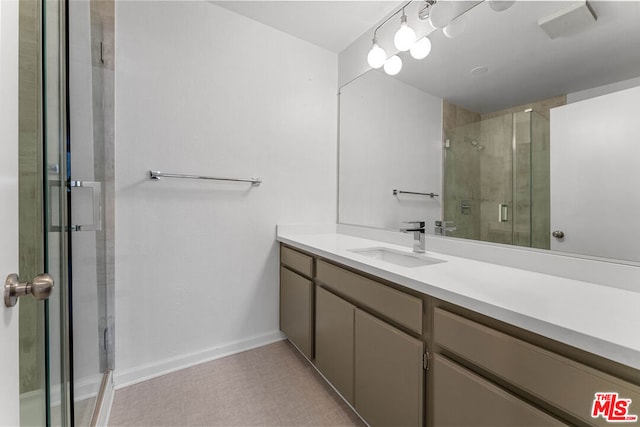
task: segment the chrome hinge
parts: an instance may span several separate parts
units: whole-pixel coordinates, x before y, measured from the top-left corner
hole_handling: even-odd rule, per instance
[[[423,354],[423,369],[429,371],[430,365],[430,354],[428,350]]]

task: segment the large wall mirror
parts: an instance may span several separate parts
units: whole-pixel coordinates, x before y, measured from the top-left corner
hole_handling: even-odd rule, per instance
[[[434,221],[446,220],[456,229],[446,232],[446,236],[593,256],[628,263],[640,264],[640,1],[599,1],[581,2],[595,18],[578,24],[560,21],[556,34],[549,35],[538,22],[562,14],[580,1],[518,1],[507,10],[497,12],[486,2],[466,2],[465,31],[451,39],[438,30],[431,32],[432,51],[426,59],[416,60],[400,52],[403,68],[395,77],[372,69],[340,88],[339,222],[395,230],[402,228],[405,221],[426,220],[427,232],[434,233]]]

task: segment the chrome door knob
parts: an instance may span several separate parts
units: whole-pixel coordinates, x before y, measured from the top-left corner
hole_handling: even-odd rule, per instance
[[[561,230],[556,230],[552,232],[552,236],[558,239],[560,239],[564,238],[564,232]]]
[[[36,276],[31,282],[21,283],[17,274],[10,274],[6,279],[4,289],[4,300],[6,308],[15,306],[19,297],[30,294],[37,300],[41,300],[48,299],[54,287],[54,278],[47,273]]]

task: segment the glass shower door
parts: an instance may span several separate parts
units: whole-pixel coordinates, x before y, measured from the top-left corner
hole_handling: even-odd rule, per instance
[[[69,195],[65,188],[66,176],[65,111],[63,87],[60,83],[60,76],[64,74],[63,48],[64,18],[62,3],[51,1],[24,1],[19,4],[20,14],[19,59],[20,63],[19,94],[19,228],[20,276],[27,280],[44,271],[53,277],[55,285],[48,301],[36,301],[29,297],[20,298],[20,329],[19,334],[20,350],[20,409],[22,425],[68,425],[71,417],[69,400],[70,386],[70,364],[67,339],[68,267],[68,218],[67,202]]]
[[[30,298],[20,298],[20,361],[21,417],[22,425],[87,425],[96,423],[102,387],[113,365],[113,295],[114,275],[113,84],[113,33],[114,1],[66,2],[44,0],[20,2],[20,53],[19,226],[20,276],[28,280],[45,270],[55,278],[55,288],[48,302],[36,301]]]
[[[456,228],[449,236],[499,243],[511,244],[513,240],[513,170],[512,166],[513,122],[512,114],[508,114],[473,122],[445,130],[446,138],[444,152],[444,207],[443,218],[448,221],[453,221]]]
[[[475,122],[445,130],[446,139],[444,151],[444,208],[443,217],[447,220],[453,220],[457,229],[451,236],[498,243],[549,249],[549,119],[531,110],[517,112],[496,115],[490,114],[481,119],[479,114]]]
[[[480,239],[488,242],[508,244],[513,244],[514,222],[513,170],[513,153],[514,149],[513,126],[513,114],[505,114],[482,120],[480,124],[481,143],[484,147],[480,154],[480,162],[481,176],[480,180],[482,205],[481,203]]]

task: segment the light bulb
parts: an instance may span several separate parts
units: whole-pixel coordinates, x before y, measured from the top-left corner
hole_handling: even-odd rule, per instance
[[[455,19],[451,22],[443,29],[443,32],[447,38],[454,38],[460,35],[465,31],[466,27],[466,18],[464,14]]]
[[[431,50],[431,43],[429,38],[425,36],[416,41],[410,49],[410,53],[413,58],[418,60],[423,59],[428,56]]]
[[[401,25],[395,34],[394,39],[394,44],[396,48],[400,51],[405,51],[409,50],[416,38],[416,33],[412,28],[408,26],[406,14],[401,17]]]
[[[449,24],[455,16],[455,10],[454,6],[451,1],[440,0],[435,3],[431,8],[429,15],[429,20],[431,24],[434,28],[443,28]]]
[[[401,58],[396,55],[392,55],[384,64],[384,70],[387,74],[392,76],[398,74],[400,71],[402,67],[402,63]]]
[[[489,4],[491,8],[495,11],[503,11],[511,7],[515,2],[515,0],[489,0]]]
[[[377,69],[383,66],[385,62],[386,58],[386,52],[374,41],[373,45],[367,56],[368,63],[372,68]]]

